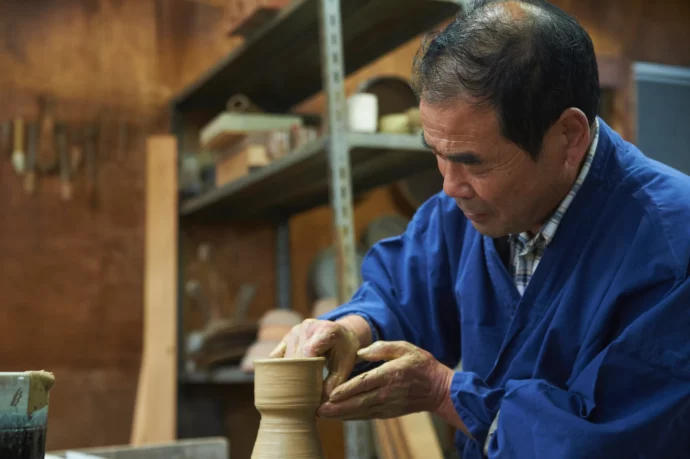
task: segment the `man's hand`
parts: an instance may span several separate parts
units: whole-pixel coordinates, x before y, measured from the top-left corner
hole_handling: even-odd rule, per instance
[[[331,392],[329,400],[322,404],[318,412],[319,417],[347,420],[396,417],[415,412],[425,411],[434,412],[438,410],[447,398],[454,371],[440,363],[429,353],[406,342],[386,342],[380,341],[356,352],[359,358],[366,361],[387,361],[379,367],[356,377],[344,383]]]
[[[324,382],[324,396],[328,397],[333,389],[345,381],[349,376],[354,366],[357,355],[357,351],[360,347],[360,341],[355,332],[343,324],[336,322],[312,319],[308,319],[294,327],[283,339],[278,347],[270,354],[270,358],[292,358],[315,357],[323,356],[327,358],[328,376]]]

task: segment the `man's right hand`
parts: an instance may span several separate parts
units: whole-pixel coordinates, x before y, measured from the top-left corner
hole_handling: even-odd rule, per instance
[[[354,367],[360,345],[360,340],[355,332],[349,327],[337,322],[322,320],[308,319],[292,328],[270,355],[271,358],[287,358],[326,357],[329,374],[324,383],[324,394],[327,398],[333,389],[347,380]]]

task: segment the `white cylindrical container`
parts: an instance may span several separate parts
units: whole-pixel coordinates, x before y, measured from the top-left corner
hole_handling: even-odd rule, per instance
[[[377,131],[378,123],[378,101],[376,95],[368,93],[356,93],[348,98],[348,127],[351,132],[360,132],[373,133]]]

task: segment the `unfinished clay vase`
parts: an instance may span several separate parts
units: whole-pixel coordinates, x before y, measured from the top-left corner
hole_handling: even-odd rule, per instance
[[[316,425],[316,411],[321,401],[325,358],[319,357],[292,359],[288,358],[276,359],[262,359],[254,362],[255,380],[254,384],[255,398],[255,405],[261,414],[261,422],[251,459],[323,459],[323,453]]]

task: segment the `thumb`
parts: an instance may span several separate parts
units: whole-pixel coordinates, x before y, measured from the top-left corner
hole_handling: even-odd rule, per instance
[[[367,347],[361,349],[357,352],[357,356],[362,360],[372,362],[393,360],[402,357],[414,350],[414,346],[408,342],[402,341],[396,341],[390,342],[382,341],[378,341]]]
[[[324,394],[327,398],[334,389],[347,380],[353,369],[355,364],[353,355],[346,352],[343,352],[338,349],[334,349],[329,356],[328,363],[329,374],[324,383]]]

